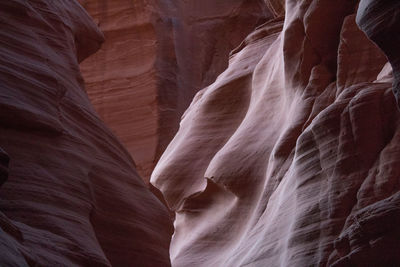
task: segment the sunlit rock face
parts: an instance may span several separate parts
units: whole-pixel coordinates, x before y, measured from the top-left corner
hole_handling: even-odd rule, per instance
[[[361,1],[360,7],[357,1],[312,0],[308,1],[286,0],[284,12],[282,1],[266,1],[277,18],[258,27],[231,55],[228,69],[221,74],[215,82],[198,93],[182,118],[179,131],[162,156],[151,177],[151,183],[161,190],[169,206],[176,212],[175,231],[171,245],[171,259],[173,266],[394,266],[400,265],[399,217],[400,137],[399,116],[392,90],[393,76],[397,77],[398,17],[386,15],[399,13],[397,1]],[[365,9],[365,5],[385,2],[385,9]],[[358,9],[357,21],[370,37],[383,49],[384,53],[357,27],[356,19]],[[394,74],[386,56],[394,66]]]
[[[229,53],[257,26],[273,17],[262,0],[192,0],[186,1],[159,0],[79,0],[104,33],[106,40],[99,52],[82,63],[81,67],[89,96],[96,110],[126,147],[135,160],[139,172],[147,183],[156,162],[177,131],[181,117],[193,98],[196,92],[213,82],[217,76],[227,67]]]
[[[51,0],[0,0],[0,214],[0,266],[168,266],[170,262],[168,253],[170,236],[172,228],[166,209],[148,190],[136,172],[134,163],[128,153],[98,117],[91,105],[84,89],[78,63],[100,47],[103,37],[94,23],[77,1]]]

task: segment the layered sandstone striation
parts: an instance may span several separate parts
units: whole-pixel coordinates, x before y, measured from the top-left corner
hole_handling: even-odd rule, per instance
[[[166,208],[151,194],[135,171],[135,165],[128,153],[98,117],[87,96],[79,69],[79,62],[97,50],[103,41],[103,36],[86,12],[77,1],[63,0],[9,0],[0,2],[0,214],[0,266],[168,266],[170,261],[168,253],[170,236],[172,228]]]
[[[400,119],[396,102],[399,98],[399,57],[397,48],[400,5],[394,1],[268,0],[178,1],[79,0],[83,7],[75,0],[6,0],[0,4],[0,266],[170,266],[189,266],[400,266],[400,182]],[[205,85],[182,116],[179,130],[158,163],[150,181],[161,190],[168,205],[176,214],[174,235],[169,249],[172,226],[166,209],[148,189],[136,172],[130,153],[138,160],[138,168],[146,180],[159,156],[175,132],[181,115],[195,93]],[[104,32],[106,40],[99,52],[81,64],[94,108],[90,103],[79,68],[79,63],[99,49],[105,38],[96,25]],[[126,150],[97,115],[95,108],[125,144]],[[234,47],[225,70],[228,52]],[[94,23],[83,8],[87,9],[94,18]]]
[[[156,162],[177,131],[181,116],[190,103],[195,93],[211,83],[227,66],[229,52],[234,48],[258,25],[271,18],[271,14],[262,0],[207,0],[202,1],[144,0],[133,1],[129,0],[81,0],[82,5],[86,8],[105,35],[106,40],[99,52],[82,63],[81,67],[89,96],[96,110],[124,144],[136,162],[138,171],[147,183]]]
[[[396,48],[398,37],[398,4],[388,1],[362,0],[359,6],[357,1],[312,0],[308,1],[286,0],[286,11],[282,11],[282,1],[267,1],[276,18],[258,27],[231,55],[228,69],[219,76],[215,82],[197,94],[182,119],[179,131],[160,159],[151,177],[151,183],[161,190],[170,208],[176,212],[175,231],[171,245],[171,258],[173,266],[394,266],[400,265],[399,219],[400,123],[395,99],[391,91],[393,82],[396,91],[398,73]],[[358,11],[357,21],[371,39],[381,47],[384,53],[356,26],[356,12]]]
[[[400,2],[376,0],[364,0],[360,2],[360,6],[357,13],[357,18],[358,24],[361,28],[368,36],[372,40],[384,51],[394,70],[394,80],[393,91],[398,105],[400,106],[400,52],[396,45],[400,42],[400,35],[399,31],[400,23]]]

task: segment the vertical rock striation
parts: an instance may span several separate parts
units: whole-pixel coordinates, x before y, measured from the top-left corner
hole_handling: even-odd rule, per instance
[[[397,3],[385,1],[348,1],[313,0],[309,1],[286,0],[284,19],[281,1],[266,1],[277,18],[260,26],[232,53],[228,69],[219,76],[215,82],[197,94],[182,119],[179,131],[162,156],[151,177],[151,183],[162,191],[169,206],[176,212],[175,231],[171,245],[171,258],[173,266],[394,266],[400,265],[399,219],[400,131],[399,115],[392,91],[393,76],[397,79]],[[383,49],[384,54],[356,25],[356,19],[363,30]],[[380,8],[375,7],[380,2],[386,2]],[[393,75],[386,54],[393,66]]]
[[[88,11],[105,34],[106,40],[99,52],[82,63],[81,67],[89,96],[99,114],[125,145],[137,164],[138,171],[147,183],[156,162],[177,131],[181,116],[196,92],[213,82],[217,76],[227,67],[229,52],[238,45],[255,27],[272,17],[262,0],[180,1],[141,0],[137,1],[125,0],[81,0],[82,4]]]
[[[63,0],[9,0],[0,2],[0,148],[0,266],[169,266],[168,252],[171,227],[167,210],[148,190],[136,172],[134,163],[127,152],[98,117],[92,107],[85,91],[78,63],[99,49],[104,38],[91,19],[77,1]]]

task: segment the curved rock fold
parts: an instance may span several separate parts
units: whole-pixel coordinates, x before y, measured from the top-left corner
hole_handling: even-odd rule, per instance
[[[176,210],[175,231],[171,245],[171,258],[173,266],[365,266],[395,265],[399,263],[396,201],[399,190],[398,177],[398,147],[399,119],[391,84],[397,75],[395,50],[397,17],[385,15],[397,13],[397,4],[383,1],[354,1],[330,1],[322,0],[306,1],[286,0],[285,20],[275,19],[255,30],[231,56],[228,69],[219,76],[215,82],[197,94],[182,120],[177,134],[161,158],[152,175],[151,182],[162,191],[170,207]],[[268,1],[270,7],[276,7],[275,14],[279,14],[279,2]],[[358,23],[367,35],[356,26],[356,10]],[[379,2],[386,8],[378,9]],[[386,55],[393,67],[392,73]]]

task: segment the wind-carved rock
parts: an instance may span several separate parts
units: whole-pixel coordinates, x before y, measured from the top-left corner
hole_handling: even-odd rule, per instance
[[[228,68],[213,82],[214,70],[195,81],[212,83],[198,93],[182,117],[179,130],[158,163],[150,182],[162,192],[169,207],[176,213],[175,232],[169,249],[172,226],[166,209],[150,192],[135,171],[135,165],[127,152],[97,116],[85,92],[78,63],[99,48],[104,38],[91,19],[76,1],[48,0],[10,0],[0,2],[0,86],[0,145],[12,160],[7,174],[8,157],[0,150],[0,265],[9,266],[94,266],[170,266],[169,250],[173,266],[394,266],[400,265],[399,247],[400,161],[400,117],[392,90],[398,98],[398,2],[380,1],[310,0],[265,1],[266,15],[273,14],[274,18],[261,24],[231,53]],[[107,80],[94,69],[87,86],[110,82],[101,90],[128,88],[140,78],[156,78],[153,67],[162,69],[163,85],[187,84],[191,77],[214,65],[207,56],[195,73],[177,71],[179,58],[188,64],[192,61],[182,48],[177,56],[167,33],[155,50],[154,36],[179,24],[172,17],[155,16],[156,28],[151,22],[155,11],[136,2],[146,18],[138,17],[141,39],[147,46],[125,46],[140,51],[131,54],[143,56],[144,65],[131,69],[113,68]],[[149,128],[154,133],[161,124],[158,118],[174,118],[184,110],[167,103],[175,95],[158,89],[167,88],[154,83],[149,99],[159,101],[162,113]],[[198,26],[202,29],[215,25],[207,20],[219,21],[220,17],[206,16],[205,20],[193,21],[189,15],[177,29],[187,33]],[[118,38],[124,36],[113,27],[130,17],[128,11],[114,21],[96,20],[104,29],[107,36]],[[124,10],[117,1],[99,1],[104,11]],[[145,147],[164,147],[168,138],[157,140],[153,135],[151,141],[137,151],[145,151]],[[199,2],[180,2],[177,10],[185,13]],[[151,150],[146,158],[150,171],[158,152]],[[126,80],[132,70],[146,75]],[[107,64],[90,64],[87,60],[88,67],[109,68]],[[238,1],[240,7],[261,2]],[[162,53],[163,62],[157,61],[156,53]],[[111,47],[124,55],[127,50]],[[194,46],[179,43],[183,49]],[[168,128],[166,137],[175,132]],[[205,9],[215,15],[215,9]],[[356,26],[356,21],[366,34]]]
[[[132,1],[120,0],[86,0],[81,3],[92,16],[104,33],[106,40],[99,52],[83,62],[81,66],[89,96],[99,114],[120,139],[135,160],[139,174],[147,183],[153,169],[159,158],[179,128],[180,118],[197,92],[214,81],[221,72],[227,67],[229,54],[254,28],[273,17],[262,0],[204,0],[200,1],[152,0],[147,1],[139,0]]]
[[[135,165],[129,154],[99,118],[93,108],[85,91],[78,63],[99,49],[104,37],[83,8],[77,1],[51,0],[7,0],[0,3],[0,146],[12,158],[7,180],[0,189],[0,266],[169,266],[169,245],[172,227],[167,210],[149,190],[135,171]],[[1,183],[6,177],[7,156],[0,151],[0,171]]]
[[[397,1],[386,1],[383,9],[365,9],[365,2],[342,0],[338,1],[322,0],[304,1],[286,0],[285,18],[278,16],[258,28],[232,53],[228,69],[219,76],[215,82],[198,93],[183,117],[177,134],[159,161],[151,177],[151,183],[162,191],[170,207],[176,211],[175,230],[171,245],[171,259],[173,266],[358,266],[395,266],[399,264],[398,204],[400,165],[400,124],[395,99],[391,93],[393,78],[397,79],[397,28]],[[356,26],[357,7],[359,11],[358,22],[372,40],[382,47],[385,54]],[[279,1],[267,1],[270,7],[279,6]],[[393,75],[387,61],[387,55],[393,66]],[[381,1],[365,1],[373,6]]]
[[[397,45],[400,43],[400,34],[399,30],[400,26],[400,2],[396,1],[372,0],[361,0],[359,6],[357,13],[357,22],[360,27],[367,35],[374,42],[381,48],[387,57],[393,69],[394,80],[393,87],[393,92],[396,98],[397,103],[400,109],[400,52]]]
[[[9,220],[5,214],[3,214],[0,209],[0,239],[2,239],[3,246],[7,245],[3,243],[7,240],[1,238],[6,234],[15,239],[21,242],[23,241],[23,237],[21,232],[16,225],[13,224],[10,219]],[[7,153],[0,147],[0,187],[7,181],[9,173],[9,165],[10,159]],[[9,253],[7,255],[8,249],[4,247],[0,253],[0,257],[5,259],[10,257]]]
[[[0,187],[5,183],[8,177],[8,170],[9,160],[10,160],[8,155],[0,146]]]

